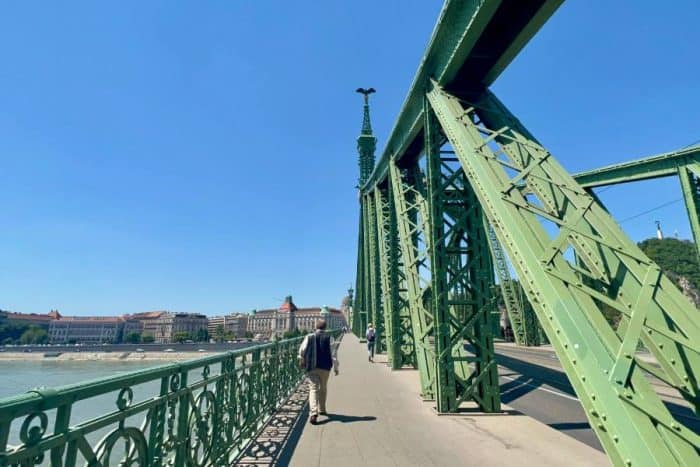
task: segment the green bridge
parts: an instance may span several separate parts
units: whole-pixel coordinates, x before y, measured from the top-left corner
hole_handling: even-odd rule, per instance
[[[697,430],[700,359],[700,312],[621,229],[591,188],[663,177],[679,177],[695,241],[700,240],[700,146],[570,175],[489,88],[564,0],[447,0],[381,156],[375,161],[376,140],[370,122],[369,98],[374,89],[358,89],[364,96],[364,118],[357,144],[360,160],[358,249],[355,294],[350,315],[352,332],[362,341],[368,323],[376,324],[377,349],[398,381],[409,367],[416,375],[416,392],[440,414],[460,414],[470,405],[482,413],[504,413],[494,338],[500,333],[494,290],[501,292],[517,345],[524,347],[549,342],[611,464],[618,466],[700,466],[700,435]],[[294,354],[299,340],[289,340],[54,390],[40,389],[0,402],[0,465],[75,465],[79,457],[88,465],[228,465],[295,391],[302,377]],[[72,408],[82,400],[111,394],[112,399],[103,416],[77,424],[72,421]],[[366,397],[382,389],[364,381],[346,399]],[[135,397],[133,387],[151,381],[159,388],[146,397]],[[601,311],[608,306],[621,315],[620,325],[612,328]],[[682,417],[668,408],[668,397],[681,402],[692,413]],[[11,426],[19,426],[20,445],[8,446]],[[348,352],[359,357],[354,336],[343,344]],[[141,424],[126,423],[140,414]],[[424,443],[431,443],[430,432],[424,433]],[[640,348],[648,352],[649,358],[640,358]]]

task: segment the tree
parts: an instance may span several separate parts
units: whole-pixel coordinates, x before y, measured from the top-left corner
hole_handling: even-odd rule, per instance
[[[137,332],[129,332],[124,339],[124,342],[133,344],[137,344],[141,342],[142,338],[141,333]]]
[[[220,324],[221,325],[217,325],[214,334],[214,338],[217,342],[221,342],[224,340],[225,336],[225,330],[224,326]]]
[[[46,331],[38,326],[30,325],[20,338],[20,344],[40,344],[47,343],[49,339]]]
[[[13,341],[9,343],[14,343],[19,342],[22,335],[29,327],[29,326],[25,324],[4,323],[0,325],[0,340],[4,341],[9,338]]]
[[[209,340],[209,334],[207,329],[205,328],[199,328],[194,336],[192,340],[194,340],[200,342],[205,342]]]
[[[672,238],[666,238],[662,240],[653,238],[641,241],[638,245],[642,251],[660,266],[660,267],[679,288],[677,277],[680,276],[685,277],[692,285],[696,289],[700,289],[700,268],[695,248],[695,244],[687,240],[680,240]]]
[[[190,339],[190,334],[187,332],[176,332],[173,337],[173,341],[177,343],[182,343]]]
[[[253,333],[250,331],[246,331],[245,333],[245,337],[250,339],[254,337]]]
[[[4,345],[11,345],[15,343],[15,340],[10,337],[7,337],[3,339],[1,343]]]
[[[143,334],[141,337],[141,342],[144,343],[153,343],[155,340],[154,336],[150,334]]]

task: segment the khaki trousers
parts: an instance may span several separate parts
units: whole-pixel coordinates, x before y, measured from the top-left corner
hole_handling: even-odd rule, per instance
[[[330,373],[330,371],[317,368],[307,373],[307,377],[309,385],[309,394],[310,416],[319,415],[320,412],[326,412],[327,385]]]

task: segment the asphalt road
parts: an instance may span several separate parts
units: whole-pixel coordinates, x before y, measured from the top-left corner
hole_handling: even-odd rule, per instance
[[[496,354],[499,367],[502,401],[513,408],[566,434],[586,444],[602,451],[602,447],[588,422],[572,387],[555,354],[547,351],[496,345]],[[677,419],[696,432],[700,434],[700,421],[681,400],[665,397],[664,402]],[[650,378],[653,385],[664,385],[661,381]]]

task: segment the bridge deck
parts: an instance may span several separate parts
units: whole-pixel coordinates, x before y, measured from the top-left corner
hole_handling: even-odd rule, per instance
[[[433,403],[421,401],[418,395],[418,373],[412,370],[392,371],[384,364],[383,356],[378,356],[373,364],[369,364],[364,348],[352,334],[344,337],[339,354],[341,369],[340,376],[330,378],[328,404],[329,418],[321,417],[319,426],[306,424],[292,456],[291,466],[386,466],[507,465],[610,465],[604,454],[545,425],[504,406],[505,413],[496,415],[473,412],[458,415],[438,416],[433,412]]]

